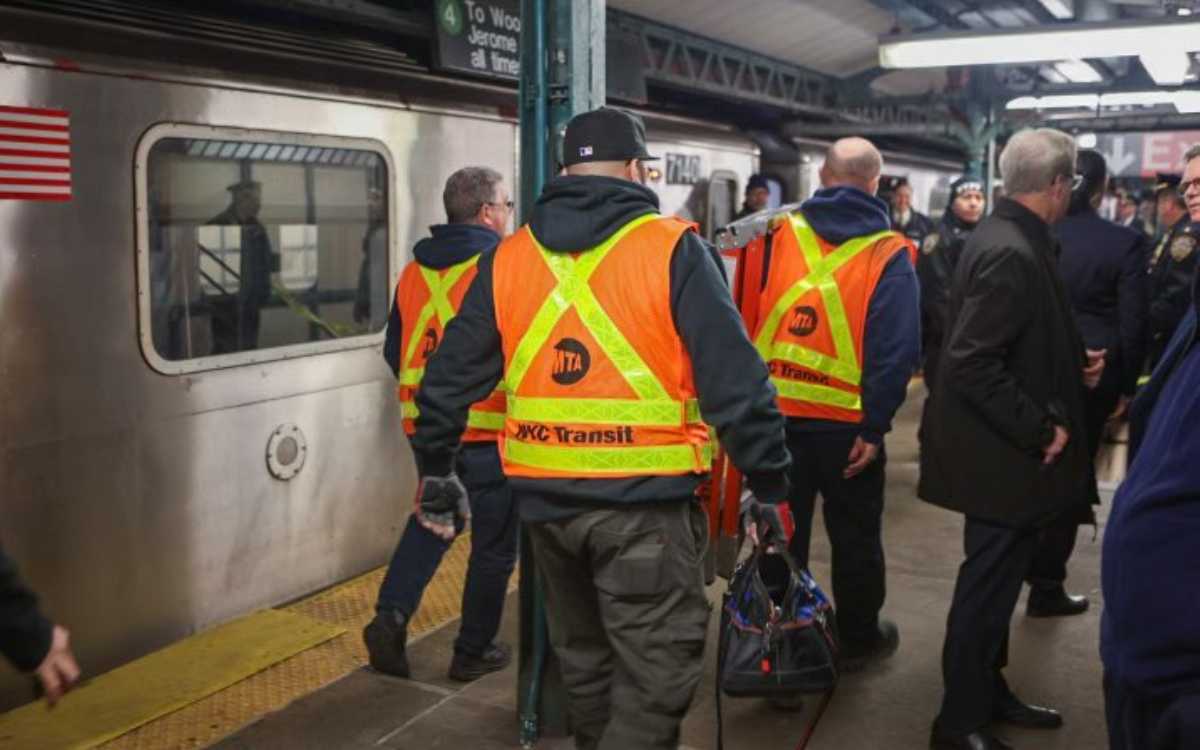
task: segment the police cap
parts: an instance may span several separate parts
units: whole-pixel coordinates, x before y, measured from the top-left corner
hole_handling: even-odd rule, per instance
[[[568,167],[577,164],[591,162],[624,162],[635,158],[644,161],[658,159],[648,153],[645,141],[645,127],[640,117],[624,110],[610,107],[603,107],[577,115],[568,122],[563,144],[563,164]]]
[[[1181,175],[1177,174],[1161,173],[1157,173],[1154,188],[1155,194],[1165,190],[1177,191],[1181,181]]]

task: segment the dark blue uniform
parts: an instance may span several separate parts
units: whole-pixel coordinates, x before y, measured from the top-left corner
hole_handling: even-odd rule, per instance
[[[929,217],[914,210],[910,210],[907,222],[901,224],[893,213],[892,218],[892,229],[901,233],[915,244],[916,248],[921,248],[926,237],[935,230],[934,223]]]
[[[1149,273],[1149,369],[1154,369],[1176,327],[1187,311],[1191,299],[1190,290],[1197,263],[1197,229],[1186,216],[1167,231],[1155,246],[1150,258]]]

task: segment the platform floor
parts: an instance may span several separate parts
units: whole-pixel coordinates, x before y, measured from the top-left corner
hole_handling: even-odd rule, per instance
[[[846,677],[810,745],[811,750],[894,748],[900,750],[927,748],[930,725],[941,698],[940,651],[955,574],[961,559],[962,518],[915,499],[917,445],[915,435],[923,389],[914,387],[890,438],[885,532],[889,591],[884,613],[899,623],[902,647],[892,660],[862,673]],[[399,680],[361,669],[257,722],[213,746],[225,750],[417,748],[476,748],[484,750],[519,747],[516,713],[516,666],[463,687],[445,677],[458,624],[451,623],[409,646],[414,680]],[[1049,733],[998,729],[1017,749],[1058,750],[1105,747],[1098,640],[1100,543],[1084,528],[1071,567],[1070,591],[1091,596],[1092,610],[1076,618],[1035,620],[1024,617],[1024,596],[1013,619],[1008,679],[1017,694],[1028,701],[1060,708],[1066,727]],[[730,750],[792,748],[800,738],[815,698],[799,713],[780,712],[759,700],[726,700],[726,745]],[[683,729],[684,747],[700,750],[715,748],[714,682],[716,615],[711,621],[705,675]],[[814,533],[813,570],[820,582],[829,579],[829,547],[820,521]],[[501,638],[516,640],[516,595],[510,598]],[[574,745],[566,738],[545,738],[537,746],[549,750],[566,750]],[[718,580],[708,594],[718,602],[724,581]]]

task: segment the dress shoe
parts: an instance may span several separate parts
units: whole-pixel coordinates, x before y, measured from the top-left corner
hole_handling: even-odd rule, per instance
[[[1014,750],[1011,746],[982,730],[966,734],[955,734],[943,732],[935,727],[932,733],[930,744],[931,750]]]
[[[884,619],[880,619],[878,625],[878,635],[875,640],[867,644],[843,643],[840,656],[839,667],[842,672],[849,673],[859,671],[870,664],[890,657],[897,651],[899,643],[899,635],[897,626],[891,621]]]
[[[1027,603],[1026,615],[1030,617],[1041,618],[1078,615],[1087,611],[1089,607],[1089,601],[1086,596],[1073,596],[1066,593],[1064,587],[1060,585],[1048,588],[1035,587],[1031,588]]]
[[[1026,704],[1014,697],[1007,700],[1002,700],[993,713],[993,721],[1030,729],[1058,729],[1064,724],[1061,714],[1054,709]]]
[[[397,612],[386,610],[377,613],[371,622],[364,628],[363,635],[365,645],[367,649],[370,665],[379,672],[398,677],[410,678],[410,671],[406,656],[406,629],[404,616]]]
[[[496,642],[486,648],[482,655],[476,656],[460,653],[455,653],[448,674],[451,679],[461,682],[471,682],[487,674],[502,670],[510,664],[512,659],[512,648],[504,643]]]

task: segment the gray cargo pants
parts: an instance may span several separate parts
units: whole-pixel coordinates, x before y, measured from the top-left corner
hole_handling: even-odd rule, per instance
[[[680,726],[700,679],[710,607],[703,584],[702,560],[707,542],[707,521],[703,511],[695,501],[587,512],[566,520],[528,524],[528,529],[544,589],[551,644],[560,663],[577,747],[581,750],[640,750],[678,748]]]

